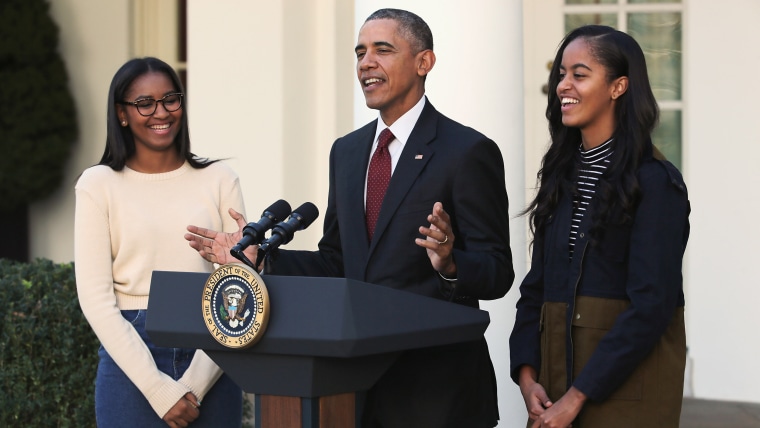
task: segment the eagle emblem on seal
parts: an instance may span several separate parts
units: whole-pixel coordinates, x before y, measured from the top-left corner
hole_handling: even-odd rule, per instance
[[[245,308],[245,303],[248,295],[240,285],[233,284],[225,288],[222,292],[223,299],[222,300],[223,304],[219,307],[221,319],[228,322],[229,326],[234,328],[243,323],[250,314],[250,310],[247,309],[244,314],[241,315],[239,309]]]

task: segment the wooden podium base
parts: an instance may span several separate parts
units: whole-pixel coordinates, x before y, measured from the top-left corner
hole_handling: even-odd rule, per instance
[[[313,398],[266,395],[255,395],[255,419],[257,428],[352,428],[356,426],[356,402],[354,392]]]

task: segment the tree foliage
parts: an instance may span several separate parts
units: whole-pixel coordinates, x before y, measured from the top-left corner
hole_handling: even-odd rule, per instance
[[[49,195],[60,185],[67,159],[78,134],[75,106],[68,84],[67,71],[58,51],[58,30],[49,13],[48,0],[1,0],[0,5],[0,202],[0,209],[12,210]]]

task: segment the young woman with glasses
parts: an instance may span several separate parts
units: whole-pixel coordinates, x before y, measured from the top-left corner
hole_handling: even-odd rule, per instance
[[[141,58],[128,61],[115,73],[108,93],[106,146],[100,162],[84,171],[76,184],[75,261],[79,302],[85,315],[101,343],[95,389],[96,425],[106,427],[132,427],[241,426],[243,391],[200,350],[156,347],[146,335],[145,322],[152,270],[201,272],[212,272],[213,266],[188,247],[182,238],[186,224],[202,224],[211,229],[237,230],[237,225],[228,214],[228,209],[244,210],[238,176],[225,163],[197,157],[190,150],[186,105],[182,85],[175,71],[167,63],[155,58]]]

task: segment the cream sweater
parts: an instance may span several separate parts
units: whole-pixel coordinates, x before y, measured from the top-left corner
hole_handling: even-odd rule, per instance
[[[160,418],[189,391],[201,400],[222,372],[205,353],[198,351],[185,374],[177,381],[158,370],[148,349],[132,325],[121,316],[120,310],[147,309],[152,270],[202,272],[211,272],[214,268],[194,251],[184,238],[187,225],[192,224],[215,230],[236,231],[238,227],[228,214],[229,207],[243,213],[244,206],[238,177],[234,171],[221,161],[202,169],[195,169],[186,162],[181,168],[167,173],[151,174],[140,173],[126,167],[118,172],[100,164],[84,171],[76,186],[75,243],[75,268],[79,302],[85,316],[105,349],[147,399]]]

